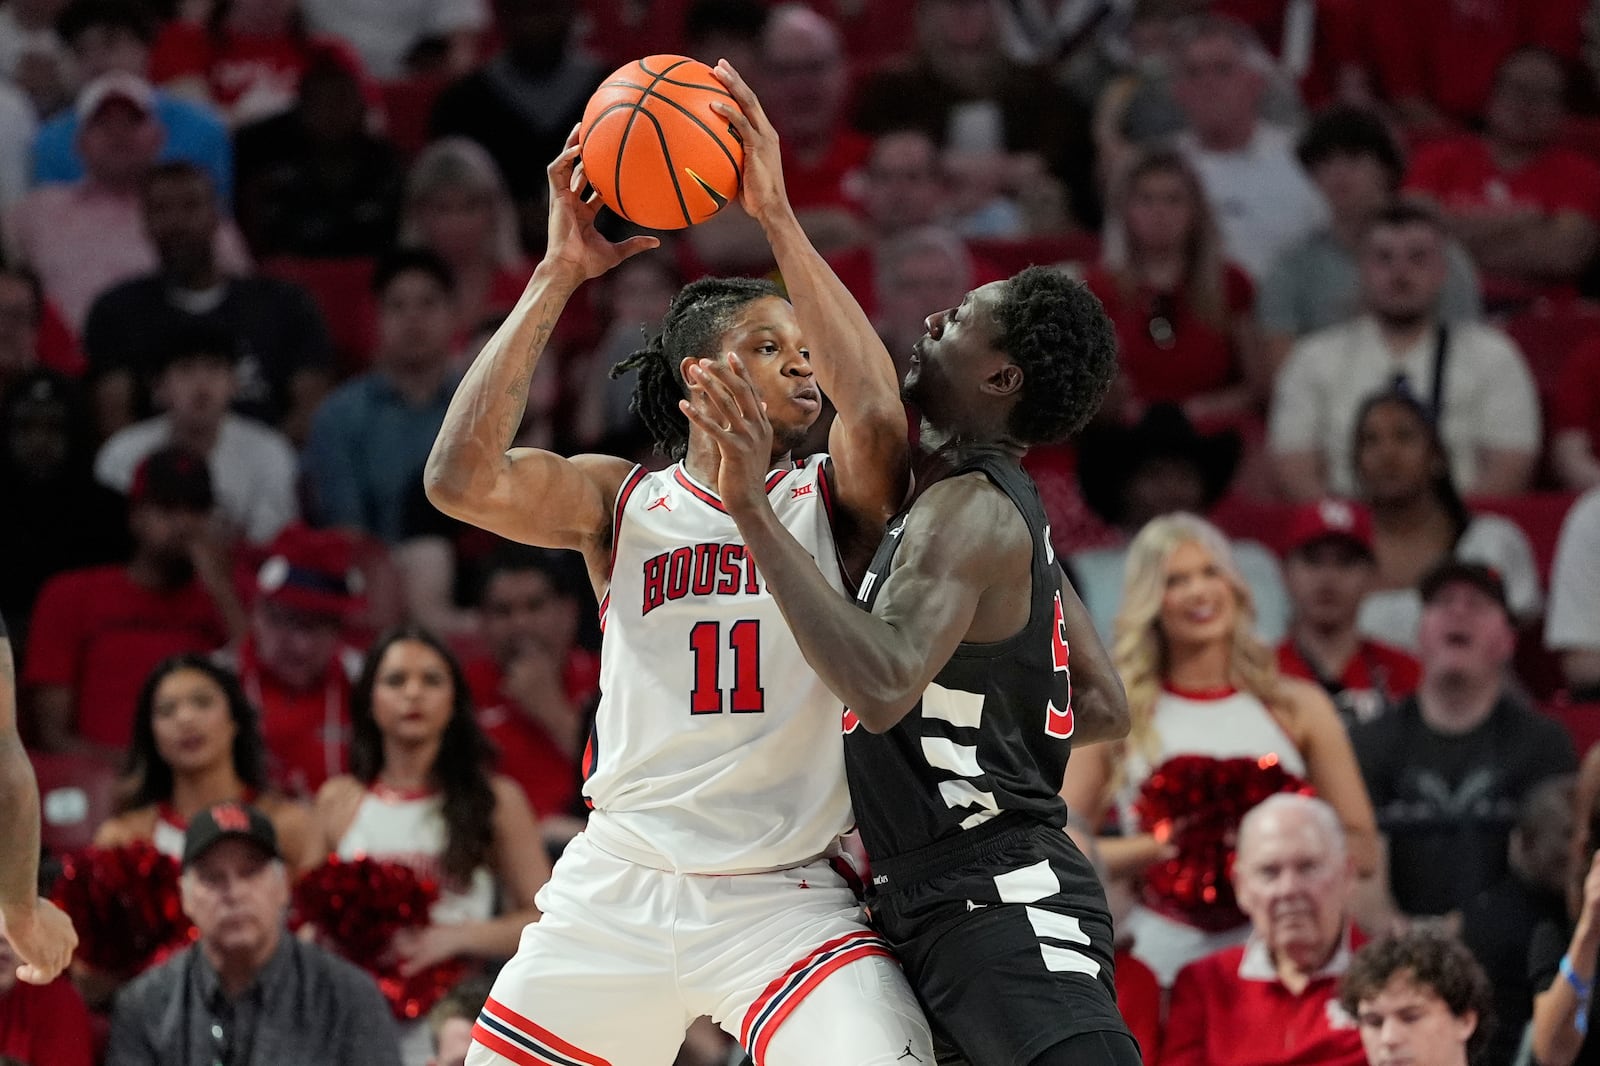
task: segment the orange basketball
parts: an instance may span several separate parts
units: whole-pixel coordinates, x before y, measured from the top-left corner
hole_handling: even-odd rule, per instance
[[[732,126],[709,106],[715,101],[732,102],[732,97],[706,64],[679,55],[655,55],[627,64],[611,74],[588,101],[581,125],[581,156],[587,178],[608,208],[642,227],[662,230],[683,228],[711,217],[737,195],[743,163],[743,146]]]

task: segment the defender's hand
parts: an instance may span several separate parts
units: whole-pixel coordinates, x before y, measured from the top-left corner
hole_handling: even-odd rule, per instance
[[[720,101],[712,102],[711,107],[728,120],[741,139],[745,151],[740,197],[741,206],[751,217],[764,224],[771,218],[791,211],[784,185],[779,137],[754,93],[727,60],[720,60],[712,71],[733,96],[736,106]]]
[[[579,127],[575,125],[562,151],[547,168],[550,204],[545,262],[572,272],[578,281],[597,277],[633,255],[658,246],[660,241],[654,236],[636,236],[618,243],[610,242],[594,228],[594,220],[602,205],[597,194],[591,191],[587,199],[579,195],[588,185],[580,157]]]
[[[691,399],[679,402],[688,419],[714,440],[720,452],[717,493],[731,510],[765,501],[765,478],[772,459],[773,430],[746,367],[736,354],[730,352],[724,365],[705,358],[689,366],[686,377]]]

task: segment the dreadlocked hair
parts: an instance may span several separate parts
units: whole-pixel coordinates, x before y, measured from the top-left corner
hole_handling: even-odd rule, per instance
[[[1081,429],[1096,414],[1116,373],[1117,351],[1114,330],[1099,300],[1087,288],[1058,269],[1031,266],[1009,279],[994,313],[998,328],[998,346],[1024,370],[1023,394],[1010,415],[1010,431],[1027,445],[1055,442]]]
[[[609,371],[613,380],[632,370],[640,374],[630,405],[652,437],[656,449],[672,460],[682,460],[687,452],[690,423],[677,404],[688,392],[680,370],[683,359],[715,357],[718,339],[729,328],[736,313],[749,302],[768,297],[783,297],[782,291],[770,280],[747,278],[703,278],[687,284],[674,297],[664,317],[662,329],[643,346]]]

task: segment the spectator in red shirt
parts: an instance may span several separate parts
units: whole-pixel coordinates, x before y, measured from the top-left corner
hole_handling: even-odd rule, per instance
[[[349,533],[292,525],[279,534],[257,572],[249,633],[237,651],[237,669],[242,687],[260,713],[271,784],[293,795],[314,795],[325,780],[344,772],[350,731],[349,709],[350,687],[361,665],[350,623],[361,606],[362,575],[357,566],[356,541]]]
[[[577,645],[579,599],[561,564],[542,552],[508,546],[488,564],[480,601],[484,640],[490,653],[464,665],[482,729],[500,750],[500,768],[521,786],[550,837],[570,836],[579,826],[559,817],[570,813],[577,800],[580,777],[577,767],[587,713],[599,689],[598,657]]]
[[[1569,355],[1562,367],[1550,408],[1551,438],[1550,455],[1556,474],[1567,488],[1580,492],[1600,485],[1600,337],[1585,342]]]
[[[203,23],[180,18],[166,24],[153,42],[149,63],[151,80],[172,92],[208,104],[235,127],[287,111],[295,104],[300,79],[318,49],[336,50],[357,70],[361,63],[355,52],[338,39],[308,34],[297,0],[222,0],[211,8],[210,17]]]
[[[0,1062],[13,1061],[23,1066],[92,1066],[95,1062],[92,1018],[70,979],[64,975],[44,986],[20,982],[16,976],[18,960],[7,942],[0,937]]]
[[[1557,143],[1565,118],[1566,72],[1558,56],[1530,46],[1512,53],[1499,68],[1486,112],[1484,136],[1466,135],[1423,147],[1414,157],[1405,183],[1408,190],[1436,201],[1484,274],[1485,301],[1502,310],[1546,291],[1568,291],[1600,245],[1600,164]]]
[[[1252,921],[1252,934],[1244,945],[1226,948],[1184,967],[1172,991],[1159,1066],[1292,1066],[1366,1066],[1355,1019],[1338,1005],[1338,984],[1361,940],[1349,914],[1355,874],[1338,814],[1323,801],[1299,794],[1279,793],[1252,809],[1240,824],[1237,857],[1232,876],[1240,906]]]
[[[1405,651],[1362,637],[1356,625],[1363,600],[1376,586],[1377,573],[1371,514],[1364,506],[1335,499],[1300,506],[1292,517],[1283,573],[1293,609],[1288,637],[1278,647],[1278,662],[1283,674],[1321,683],[1347,725],[1373,720],[1414,692],[1420,679],[1420,664]]]
[[[1411,0],[1405,3],[1363,3],[1367,37],[1364,48],[1382,94],[1393,104],[1401,121],[1419,138],[1474,123],[1482,115],[1500,64],[1519,46],[1540,45],[1565,58],[1576,58],[1579,48],[1579,23],[1585,0]]]
[[[1216,224],[1200,182],[1183,157],[1172,151],[1156,151],[1138,158],[1115,185],[1104,260],[1085,277],[1086,284],[1099,297],[1116,327],[1125,389],[1125,416],[1136,419],[1147,404],[1178,403],[1192,422],[1202,423],[1241,415],[1252,408],[1256,389],[1264,392],[1268,384],[1261,378],[1261,343],[1253,319],[1254,287],[1246,274],[1225,259]]]
[[[876,277],[877,309],[871,320],[902,375],[907,368],[912,348],[927,332],[927,308],[956,306],[977,283],[975,261],[961,238],[954,232],[937,224],[911,230],[881,243],[876,255]]]
[[[1464,1066],[1477,1059],[1487,1035],[1490,1006],[1489,983],[1467,948],[1437,929],[1419,928],[1367,944],[1356,954],[1341,984],[1340,1002],[1345,1011],[1356,1016],[1370,1066]],[[1533,1061],[1552,1064],[1559,1061],[1541,1051]]]
[[[215,502],[205,459],[171,446],[153,453],[136,472],[129,500],[129,520],[136,547],[130,564],[70,571],[53,578],[41,591],[34,614],[22,680],[31,689],[38,742],[45,750],[94,750],[119,756],[131,738],[137,692],[147,674],[161,660],[183,651],[208,652],[244,629],[244,616],[233,591],[228,567],[207,530]]]

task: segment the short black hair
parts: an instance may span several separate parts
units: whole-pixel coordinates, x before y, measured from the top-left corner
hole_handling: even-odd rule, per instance
[[[441,256],[428,248],[410,246],[392,249],[379,258],[375,266],[372,281],[372,292],[380,298],[398,277],[406,273],[419,272],[429,275],[448,293],[455,295],[457,288],[457,282],[453,271]]]
[[[157,374],[178,362],[208,360],[232,365],[238,362],[241,354],[239,337],[233,330],[221,321],[211,318],[193,318],[171,332],[155,352],[154,368]]]
[[[1389,173],[1391,186],[1397,187],[1406,167],[1399,145],[1381,119],[1368,109],[1351,106],[1335,106],[1324,111],[1315,118],[1297,146],[1297,155],[1303,167],[1309,171],[1337,156],[1371,156]]]
[[[689,433],[689,419],[678,409],[678,401],[688,394],[679,366],[684,358],[708,358],[716,355],[715,344],[741,308],[757,299],[785,296],[778,286],[769,280],[754,278],[703,278],[686,285],[671,301],[660,332],[625,360],[615,365],[610,373],[614,379],[631,370],[637,370],[640,376],[630,404],[652,437],[656,450],[677,461],[686,455]]]
[[[147,45],[153,42],[157,28],[154,20],[144,5],[133,0],[75,0],[58,17],[56,28],[59,35],[69,46],[75,44],[83,34],[94,28],[119,29],[131,33]]]
[[[693,0],[684,16],[684,36],[690,42],[703,40],[710,35],[720,33],[736,39],[754,42],[760,40],[768,18],[768,6],[759,0]]]
[[[1355,954],[1339,985],[1339,1002],[1348,1014],[1357,1018],[1360,1001],[1377,996],[1397,975],[1406,975],[1417,984],[1431,989],[1457,1018],[1476,1011],[1478,1023],[1468,1042],[1468,1059],[1475,1061],[1490,1037],[1493,1025],[1490,984],[1480,964],[1462,943],[1437,928],[1423,926],[1399,935],[1392,934],[1366,944]]]
[[[1367,224],[1362,237],[1368,236],[1380,229],[1421,225],[1433,230],[1442,237],[1447,236],[1448,231],[1445,223],[1439,212],[1431,205],[1423,201],[1402,198],[1384,207]]]
[[[1032,266],[1007,281],[994,312],[998,333],[996,345],[1024,370],[1022,395],[1010,414],[1010,432],[1027,445],[1055,442],[1082,429],[1099,409],[1116,373],[1117,351],[1114,329],[1100,301],[1087,287],[1057,268]]]

